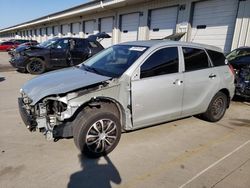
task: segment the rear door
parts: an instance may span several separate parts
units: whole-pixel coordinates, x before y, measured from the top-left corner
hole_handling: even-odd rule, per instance
[[[164,47],[152,53],[141,66],[140,69],[140,78],[135,79],[131,81],[131,87],[133,122],[133,126],[136,128],[154,124],[166,121],[180,116],[181,114],[182,99],[183,93],[183,74],[180,70],[179,65],[179,56],[177,47]]]
[[[207,107],[210,102],[212,98],[218,90],[220,82],[220,79],[216,68],[212,67],[211,63],[204,49],[185,47],[182,48],[184,59],[184,64],[185,68],[184,77],[184,86],[183,107],[182,116],[186,116],[204,112],[206,111]]]

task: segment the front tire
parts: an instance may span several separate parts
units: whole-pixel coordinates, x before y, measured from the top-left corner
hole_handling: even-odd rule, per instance
[[[119,120],[115,114],[109,111],[105,111],[105,109],[99,108],[88,108],[79,113],[73,123],[73,135],[75,144],[80,151],[85,155],[90,158],[94,158],[106,155],[112,151],[117,145],[120,139],[121,133],[121,125]]]
[[[40,74],[44,73],[46,69],[45,64],[45,63],[42,59],[38,58],[31,58],[29,62],[26,67],[26,70],[31,74],[37,75]]]
[[[223,92],[218,92],[213,98],[211,101],[207,110],[204,114],[202,114],[203,119],[204,119],[211,122],[216,122],[220,120],[224,116],[227,106],[228,102],[227,97]]]

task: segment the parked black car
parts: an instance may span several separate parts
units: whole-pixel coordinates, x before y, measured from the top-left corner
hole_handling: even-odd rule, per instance
[[[246,98],[250,98],[250,47],[242,47],[237,49],[236,49],[231,52],[227,55],[227,58],[229,62],[233,67],[235,70],[235,82],[236,88],[235,95],[238,96]]]
[[[43,73],[48,70],[57,69],[76,65],[81,63],[88,58],[104,49],[102,45],[98,41],[98,39],[106,38],[110,38],[109,34],[104,33],[100,33],[89,37],[85,39],[81,38],[74,38],[70,37],[62,38],[54,38],[46,41],[36,46],[30,46],[29,48],[23,49],[18,53],[15,53],[15,55],[10,61],[11,65],[23,72],[27,71],[32,74],[39,74]]]

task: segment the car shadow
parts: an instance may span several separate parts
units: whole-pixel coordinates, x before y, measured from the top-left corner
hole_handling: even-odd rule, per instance
[[[0,82],[4,81],[6,79],[4,77],[0,77]]]
[[[250,102],[250,96],[249,98],[238,96],[234,96],[232,100],[236,102]]]
[[[231,120],[230,124],[233,125],[241,127],[250,127],[250,119],[229,119]]]
[[[103,158],[104,158],[106,163],[104,164],[100,164],[98,163],[100,159],[100,158],[93,159],[89,159],[83,156],[84,155],[79,155],[79,160],[81,164],[82,170],[79,171],[75,173],[70,176],[70,180],[68,184],[68,188],[99,188],[97,187],[106,188],[111,188],[111,182],[116,183],[114,184],[119,184],[121,183],[121,179],[120,175],[118,171],[108,156],[104,156]]]

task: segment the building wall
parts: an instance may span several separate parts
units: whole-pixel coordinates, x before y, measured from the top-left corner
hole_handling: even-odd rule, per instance
[[[120,42],[122,33],[121,28],[121,19],[123,15],[131,13],[139,13],[138,40],[145,40],[149,39],[150,28],[148,24],[149,22],[149,14],[150,10],[166,7],[170,7],[177,6],[178,8],[177,20],[175,28],[174,27],[175,32],[186,32],[186,35],[181,39],[184,41],[192,41],[192,19],[194,8],[195,2],[202,2],[199,0],[153,0],[149,1],[145,1],[142,3],[134,4],[128,3],[128,5],[118,8],[108,9],[104,7],[103,10],[94,13],[90,13],[79,15],[66,19],[59,20],[55,22],[49,22],[28,27],[8,32],[9,33],[0,33],[2,38],[18,38],[38,40],[39,43],[52,37],[52,36],[48,36],[48,28],[57,28],[58,34],[54,35],[54,36],[63,37],[62,30],[62,25],[68,24],[69,30],[66,36],[72,36],[71,27],[73,23],[80,23],[80,31],[78,35],[80,37],[85,37],[84,25],[85,21],[94,20],[94,33],[98,33],[100,26],[99,18],[109,17],[113,17],[113,21],[112,43],[116,44]],[[250,45],[250,0],[234,0],[238,2],[237,3],[237,8],[236,17],[233,21],[235,25],[233,36],[232,44],[229,44],[232,49],[239,47],[239,46]],[[201,0],[204,1],[216,1],[214,0]],[[233,0],[227,0],[232,2]]]
[[[246,0],[248,1],[240,1],[240,5],[239,6],[238,11],[235,28],[234,35],[234,37],[232,45],[232,49],[234,49],[241,46],[250,46],[250,0]]]

